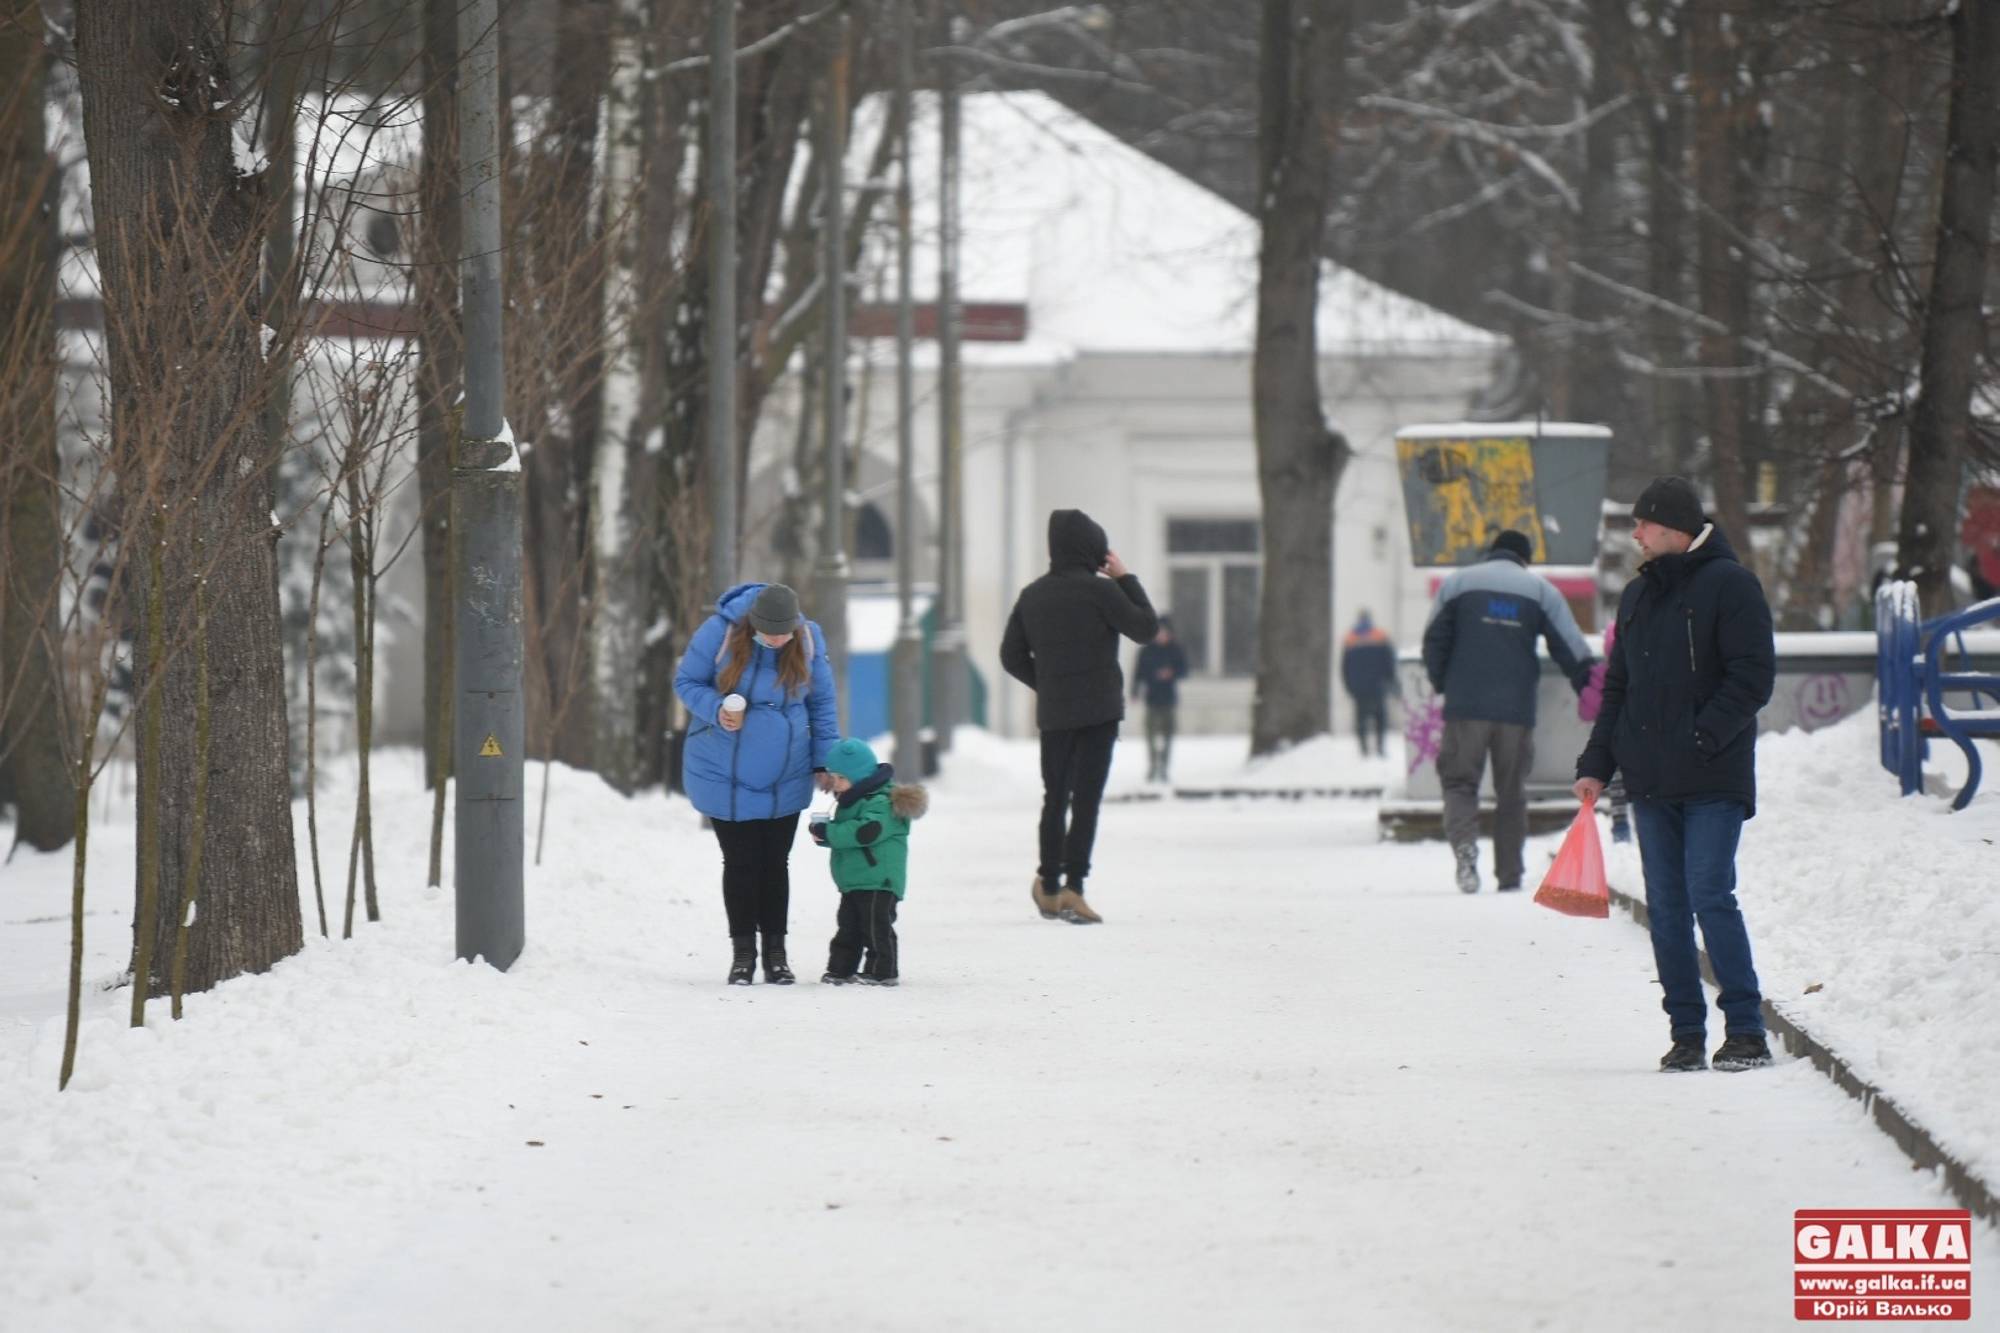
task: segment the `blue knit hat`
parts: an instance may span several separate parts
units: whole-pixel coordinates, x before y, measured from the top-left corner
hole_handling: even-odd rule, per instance
[[[826,755],[825,768],[830,772],[856,782],[872,777],[880,766],[877,757],[867,743],[857,738],[850,737],[837,742]]]

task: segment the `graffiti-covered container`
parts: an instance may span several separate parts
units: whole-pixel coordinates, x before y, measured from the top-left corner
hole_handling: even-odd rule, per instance
[[[1612,436],[1606,427],[1575,423],[1531,422],[1411,425],[1397,431],[1396,448],[1413,564],[1421,568],[1465,565],[1477,560],[1498,532],[1511,528],[1529,537],[1534,565],[1595,568],[1599,555],[1599,532]]]

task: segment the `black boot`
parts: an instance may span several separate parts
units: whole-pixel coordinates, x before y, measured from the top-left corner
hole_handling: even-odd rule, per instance
[[[789,985],[794,983],[795,977],[787,962],[783,934],[765,933],[763,937],[764,975],[766,984]]]
[[[1669,1051],[1662,1057],[1659,1067],[1662,1072],[1692,1072],[1704,1070],[1707,1066],[1703,1036],[1697,1034],[1692,1036],[1678,1036],[1674,1038]]]
[[[1765,1037],[1760,1034],[1730,1034],[1716,1051],[1712,1062],[1715,1069],[1727,1072],[1735,1072],[1767,1066],[1772,1063],[1772,1056]]]
[[[729,985],[749,985],[753,983],[756,960],[756,938],[752,935],[732,936],[734,956],[728,979]]]

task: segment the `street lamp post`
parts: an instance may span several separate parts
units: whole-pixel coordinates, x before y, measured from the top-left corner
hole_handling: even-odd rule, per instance
[[[821,261],[825,309],[823,363],[823,441],[825,452],[826,484],[814,606],[834,671],[843,672],[847,664],[847,617],[849,569],[846,553],[845,444],[846,381],[848,360],[845,165],[849,63],[847,15],[843,11],[832,20],[821,148],[824,184]],[[841,687],[836,692],[840,728],[844,735],[848,720],[848,691]]]
[[[461,172],[466,187],[461,265],[465,390],[463,425],[452,473],[451,524],[455,626],[454,807],[456,939],[458,957],[481,958],[504,972],[524,945],[523,857],[522,542],[522,472],[503,408],[501,229],[501,163],[498,104],[498,0],[466,0],[460,12],[460,45],[465,57],[459,95]]]
[[[932,660],[935,731],[940,754],[951,751],[954,728],[966,718],[969,691],[962,617],[964,546],[962,491],[963,443],[963,385],[960,350],[962,319],[958,282],[960,251],[960,102],[955,59],[947,53],[938,65],[940,116],[939,193],[939,277],[937,311],[939,363],[937,626]],[[956,24],[947,20],[948,34]]]
[[[892,661],[895,769],[910,778],[922,774],[921,740],[922,688],[920,667],[921,635],[914,614],[915,499],[914,439],[911,145],[914,115],[914,30],[913,0],[896,0],[895,85],[896,113],[900,121],[896,199],[897,223],[897,373],[898,509],[896,542],[899,625]]]

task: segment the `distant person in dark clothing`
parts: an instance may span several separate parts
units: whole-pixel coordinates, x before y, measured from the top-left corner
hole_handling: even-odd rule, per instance
[[[1102,793],[1125,704],[1117,642],[1120,635],[1142,644],[1156,635],[1159,620],[1140,584],[1110,547],[1104,530],[1079,509],[1053,510],[1048,523],[1049,571],[1022,590],[1007,623],[999,654],[1004,670],[1036,692],[1044,798],[1039,829],[1039,864],[1030,895],[1044,918],[1086,925],[1102,921],[1084,898]]]
[[[1564,598],[1550,582],[1527,568],[1533,548],[1526,534],[1506,529],[1494,538],[1485,561],[1455,570],[1442,584],[1423,638],[1423,660],[1431,686],[1444,697],[1444,729],[1436,765],[1444,795],[1445,832],[1457,863],[1457,885],[1465,894],[1478,892],[1479,792],[1488,757],[1492,760],[1496,796],[1494,854],[1497,889],[1520,889],[1527,827],[1525,785],[1533,760],[1533,735],[1540,670],[1535,641],[1544,640],[1554,661],[1579,694],[1589,681],[1593,659]]]
[[[1148,781],[1168,782],[1170,755],[1176,724],[1178,700],[1178,682],[1188,674],[1188,662],[1185,650],[1175,637],[1169,616],[1161,613],[1153,640],[1140,649],[1135,667],[1131,693],[1134,699],[1144,694],[1148,759]]]
[[[1650,931],[1672,1042],[1659,1067],[1668,1072],[1697,1071],[1710,1063],[1705,1051],[1707,1007],[1695,938],[1697,922],[1716,978],[1726,1034],[1712,1061],[1714,1069],[1738,1071],[1771,1063],[1747,927],[1736,899],[1736,857],[1743,823],[1755,814],[1757,715],[1773,695],[1776,666],[1772,616],[1760,583],[1706,517],[1690,482],[1667,476],[1650,483],[1633,507],[1634,540],[1647,559],[1621,596],[1599,709],[1588,744],[1577,760],[1576,796],[1594,804],[1615,774],[1622,774],[1639,838]]]
[[[1369,612],[1363,609],[1343,642],[1340,665],[1343,684],[1355,706],[1357,732],[1363,756],[1371,753],[1369,741],[1373,737],[1373,753],[1378,756],[1385,755],[1388,699],[1396,690],[1396,658],[1394,646],[1385,632],[1375,625]]]

